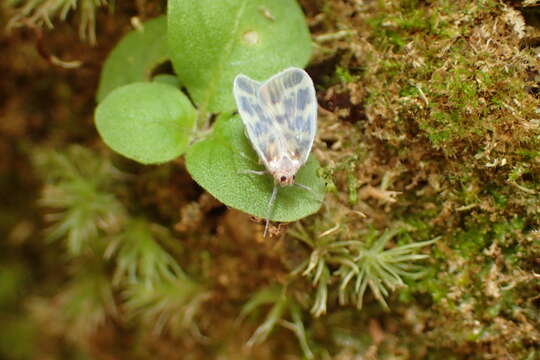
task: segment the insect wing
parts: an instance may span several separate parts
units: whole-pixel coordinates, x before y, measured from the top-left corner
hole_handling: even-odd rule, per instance
[[[260,104],[258,98],[258,94],[261,84],[244,75],[240,74],[234,79],[233,92],[239,113],[246,129],[247,135],[255,150],[260,158],[267,167],[270,160],[269,146],[271,140],[274,144],[273,148],[275,148],[276,130],[271,122],[271,118],[265,111]]]
[[[315,138],[317,117],[317,102],[313,82],[310,77],[304,70],[297,68],[289,68],[271,78],[262,84],[258,90],[258,99],[260,104],[270,118],[270,123],[277,128],[275,133],[279,135],[279,142],[284,148],[289,158],[304,163],[308,157]]]

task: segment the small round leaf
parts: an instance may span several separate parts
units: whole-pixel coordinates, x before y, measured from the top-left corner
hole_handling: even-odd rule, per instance
[[[240,72],[255,79],[265,79],[290,66],[304,67],[310,59],[312,48],[311,38],[302,12],[296,0],[232,0],[228,1],[206,0],[189,1],[181,0],[168,0],[168,37],[171,59],[175,70],[181,81],[187,88],[196,105],[201,109],[210,112],[230,111],[235,109],[232,91],[233,78]]]
[[[167,23],[165,15],[145,22],[142,28],[134,30],[125,35],[110,53],[102,69],[96,98],[99,103],[113,90],[118,87],[132,83],[150,80],[152,71],[155,67],[168,59],[168,54],[166,34]]]
[[[186,149],[196,116],[196,112],[187,98],[180,90],[170,85],[159,83],[133,83],[116,89],[110,93],[96,109],[95,120],[98,131],[105,143],[115,151],[126,157],[144,164],[162,163],[173,159],[182,154]]]
[[[262,166],[258,164],[257,156],[244,134],[244,127],[239,117],[234,117],[217,123],[211,136],[204,140],[197,143],[190,148],[186,156],[187,169],[195,181],[220,201],[229,206],[261,218],[266,218],[268,214],[268,205],[274,184],[273,179],[269,174],[262,175],[244,174],[245,170],[263,170]],[[312,192],[296,186],[280,187],[270,219],[274,221],[294,221],[314,213],[322,206],[320,201],[324,195],[324,181],[317,176],[318,162],[312,155],[305,165],[301,168],[296,177],[296,182],[310,187]]]

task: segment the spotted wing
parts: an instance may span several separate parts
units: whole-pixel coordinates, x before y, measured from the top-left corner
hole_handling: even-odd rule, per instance
[[[299,160],[301,164],[307,161],[315,136],[317,121],[317,102],[313,82],[310,77],[304,70],[297,68],[289,68],[275,75],[259,86],[258,93],[258,102],[263,109],[266,116],[270,118],[270,123],[277,128],[276,134],[280,136],[280,140],[284,145],[284,149],[291,160]]]
[[[258,95],[261,84],[244,75],[240,74],[234,79],[233,92],[239,113],[246,129],[247,136],[252,144],[259,157],[268,169],[269,163],[280,155],[276,152],[281,148],[279,138],[278,130],[273,124],[270,116],[259,102]]]

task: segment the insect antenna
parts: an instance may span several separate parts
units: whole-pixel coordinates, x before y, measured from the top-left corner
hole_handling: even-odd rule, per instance
[[[268,231],[269,225],[270,217],[272,214],[273,210],[273,206],[277,197],[278,187],[278,186],[275,182],[274,185],[271,197],[268,204],[268,210],[266,220],[265,228],[264,232],[263,237],[266,237]]]

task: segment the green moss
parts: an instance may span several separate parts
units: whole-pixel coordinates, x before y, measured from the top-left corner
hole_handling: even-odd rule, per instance
[[[351,74],[350,70],[339,66],[336,69],[335,75],[339,81],[340,83],[344,84],[351,83],[355,82],[357,78],[356,76]]]

